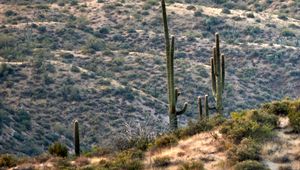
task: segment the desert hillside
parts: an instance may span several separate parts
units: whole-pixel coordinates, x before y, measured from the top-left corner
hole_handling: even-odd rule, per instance
[[[240,112],[233,112],[230,120],[220,115],[189,122],[187,126],[171,133],[167,133],[154,138],[150,135],[138,136],[133,140],[125,145],[126,147],[117,151],[112,148],[96,147],[87,152],[83,152],[80,157],[62,155],[67,152],[61,147],[57,147],[52,155],[45,153],[41,155],[33,157],[19,157],[8,155],[2,155],[0,158],[0,165],[6,167],[11,167],[11,170],[32,169],[80,169],[84,170],[88,169],[111,170],[137,170],[141,169],[150,170],[156,169],[173,170],[300,170],[300,99],[294,101],[286,100],[264,104],[259,108],[251,110],[244,110]]]
[[[96,147],[124,149],[122,144],[131,140],[142,132],[154,137],[168,131],[168,103],[164,35],[160,1],[155,0],[0,0],[0,154],[15,154],[21,156],[35,156],[46,152],[51,144],[57,141],[65,144],[69,150],[73,153],[73,120],[79,119],[82,150],[87,152]],[[179,127],[185,127],[190,120],[198,119],[197,97],[208,94],[210,106],[214,104],[211,87],[210,72],[211,49],[214,45],[215,33],[219,31],[221,50],[226,59],[226,74],[223,97],[225,114],[228,118],[231,112],[259,107],[263,103],[288,97],[292,99],[300,98],[300,0],[275,1],[266,0],[169,0],[166,2],[168,14],[170,33],[176,37],[174,62],[176,87],[182,92],[178,104],[179,108],[188,102],[188,110],[179,119]],[[212,140],[210,133],[220,136],[217,130],[181,141],[174,152],[181,152],[188,143],[197,145],[207,138],[203,145]],[[221,152],[211,159],[223,160],[226,156]],[[179,155],[170,157],[171,164],[175,166]],[[283,134],[279,131],[279,139],[291,137]],[[187,151],[198,147],[186,146]],[[268,162],[268,154],[262,159]],[[212,148],[206,152],[214,152]],[[276,166],[270,161],[270,166]],[[194,139],[200,142],[189,141]]]

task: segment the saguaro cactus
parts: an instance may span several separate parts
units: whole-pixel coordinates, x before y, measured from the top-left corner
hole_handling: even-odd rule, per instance
[[[180,93],[177,88],[176,90],[175,88],[174,81],[174,53],[175,39],[173,35],[170,42],[168,26],[166,8],[165,4],[165,0],[161,0],[162,12],[164,26],[165,38],[166,53],[167,63],[167,70],[168,98],[169,116],[170,130],[175,131],[178,127],[177,116],[182,114],[186,111],[187,107],[187,103],[185,103],[183,109],[179,111],[177,111],[176,106],[178,97]]]
[[[202,120],[203,118],[203,114],[202,107],[203,109],[202,102],[201,96],[198,96],[198,108],[199,116],[199,120]]]
[[[209,110],[208,99],[208,95],[205,95],[204,100],[204,108],[206,117],[209,117]]]
[[[217,32],[215,35],[215,47],[213,47],[213,57],[211,57],[211,73],[212,89],[213,95],[215,99],[216,103],[216,109],[219,114],[223,114],[223,106],[222,97],[224,89],[225,69],[225,59],[223,53],[222,55],[220,54],[219,35]]]
[[[77,120],[75,120],[74,125],[74,139],[75,153],[76,156],[80,156],[80,146],[79,131],[79,124]]]

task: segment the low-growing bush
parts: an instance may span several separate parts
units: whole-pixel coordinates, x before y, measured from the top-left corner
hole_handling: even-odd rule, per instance
[[[152,147],[155,149],[161,148],[168,147],[175,145],[178,143],[178,138],[173,134],[167,134],[163,135],[157,138],[154,142]]]
[[[246,161],[241,162],[237,163],[234,167],[234,170],[268,170],[268,168],[267,168],[261,163],[257,161],[252,160],[248,160]]]
[[[100,157],[108,154],[111,153],[111,150],[107,148],[99,147],[93,147],[91,150],[91,151],[84,153],[85,156],[90,157]]]
[[[300,133],[300,110],[296,111],[291,111],[288,115],[290,123],[292,127],[295,132]]]
[[[165,157],[160,157],[154,158],[153,162],[153,166],[156,167],[165,167],[171,164],[171,158],[167,156],[163,156]]]
[[[108,161],[101,161],[99,164],[99,168],[102,169],[113,169],[132,170],[138,170],[143,168],[142,160],[144,155],[142,151],[134,149],[130,149],[130,150],[123,151],[115,156],[112,160]]]
[[[189,162],[184,162],[179,166],[178,170],[204,170],[204,164],[200,161],[187,161]]]
[[[65,145],[58,142],[56,142],[52,144],[48,149],[49,153],[52,155],[62,157],[67,157],[68,155],[68,149]]]
[[[189,137],[199,133],[205,131],[211,130],[213,127],[210,123],[208,119],[205,119],[200,121],[194,122],[190,121],[188,124],[188,126],[184,128],[178,129],[176,133],[175,131],[176,136],[180,139],[187,137]]]
[[[244,138],[239,145],[235,145],[230,149],[227,152],[227,159],[234,163],[237,162],[239,162],[247,160],[259,160],[260,158],[259,153],[260,155],[260,145],[253,140],[254,139]]]
[[[255,116],[251,116],[252,112],[253,111],[245,111],[241,113],[231,113],[232,119],[225,122],[222,126],[220,130],[220,132],[230,139],[235,143],[239,143],[243,138],[251,138],[255,140],[264,140],[272,136],[273,135],[272,130],[274,127],[268,124],[262,124],[256,120],[254,118],[262,114],[258,113],[257,114],[259,115]],[[267,122],[267,120],[258,120],[262,122]]]
[[[6,154],[4,155],[0,155],[0,167],[5,168],[9,168],[17,165],[17,159],[11,155]]]
[[[10,74],[13,74],[14,73],[14,69],[10,66],[4,63],[2,64],[0,64],[0,79],[3,78],[4,78]]]

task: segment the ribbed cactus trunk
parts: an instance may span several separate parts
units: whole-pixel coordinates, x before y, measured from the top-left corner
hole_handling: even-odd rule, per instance
[[[79,131],[79,124],[77,120],[74,122],[74,140],[75,154],[76,156],[80,156],[80,146]]]
[[[199,116],[199,120],[202,120],[203,118],[203,112],[202,107],[203,109],[201,96],[198,96],[198,108]]]
[[[170,130],[173,131],[177,129],[178,125],[177,116],[182,114],[186,111],[187,105],[187,103],[184,104],[184,108],[180,111],[177,111],[176,108],[177,99],[180,94],[176,88],[175,90],[174,79],[174,59],[175,39],[173,35],[170,44],[170,39],[168,27],[167,16],[165,2],[164,0],[161,0],[162,12],[164,26],[165,40],[166,57],[167,65],[167,76],[168,96],[169,120],[170,126]]]
[[[215,99],[216,103],[216,109],[219,114],[223,114],[223,102],[222,97],[224,89],[225,69],[225,62],[224,55],[222,55],[220,54],[219,35],[220,34],[216,33],[215,38],[215,46],[213,49],[213,56],[211,59],[211,75],[212,87],[213,95]]]
[[[204,100],[204,106],[205,114],[208,119],[209,116],[209,110],[208,99],[208,95],[205,95]]]

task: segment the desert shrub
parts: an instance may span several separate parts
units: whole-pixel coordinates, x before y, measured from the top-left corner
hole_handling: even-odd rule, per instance
[[[9,75],[14,73],[14,69],[10,66],[4,63],[3,63],[1,64],[0,65],[0,79],[7,77]]]
[[[47,31],[47,27],[45,26],[41,26],[37,27],[37,30],[41,33],[45,33]]]
[[[200,161],[188,161],[190,162],[185,162],[181,163],[181,164],[178,169],[179,170],[204,170],[204,164]]]
[[[288,18],[285,14],[281,14],[277,16],[279,17],[278,18],[285,21],[289,19]]]
[[[6,10],[8,11],[5,11],[4,15],[7,17],[14,16],[18,15],[17,14],[16,12],[11,10]]]
[[[72,65],[71,70],[71,72],[75,72],[76,73],[80,72],[80,71],[79,67]]]
[[[192,136],[201,132],[210,130],[214,127],[208,123],[210,122],[206,119],[203,120],[195,122],[190,121],[188,124],[188,126],[184,128],[180,129],[176,132],[175,132],[178,138],[183,138],[187,137]]]
[[[99,164],[99,168],[106,169],[114,169],[131,170],[137,170],[142,169],[143,165],[142,164],[143,155],[144,156],[142,151],[134,149],[130,149],[130,150],[123,151],[117,154],[112,160],[108,161],[101,161]]]
[[[248,138],[244,138],[239,145],[235,145],[230,149],[227,152],[227,159],[231,161],[232,162],[239,162],[247,160],[258,160],[261,158],[259,157],[260,151],[261,146],[252,139]]]
[[[211,0],[215,3],[218,4],[222,4],[228,1],[226,0]]]
[[[75,169],[75,168],[71,166],[73,166],[69,161],[64,158],[62,158],[58,157],[54,159],[53,162],[54,167],[58,169],[63,169],[65,170],[70,169]]]
[[[255,18],[254,14],[252,13],[248,13],[245,15],[249,18]]]
[[[253,169],[258,170],[268,170],[268,168],[267,168],[261,163],[257,161],[252,160],[249,160],[241,162],[237,163],[234,167],[234,170],[255,170]]]
[[[0,167],[5,168],[9,168],[17,165],[17,160],[14,156],[6,154],[4,155],[0,155]]]
[[[262,109],[267,112],[267,113],[281,116],[284,116],[288,115],[289,111],[289,103],[286,101],[274,101],[276,102],[267,103],[262,106]]]
[[[102,41],[97,39],[90,39],[86,42],[86,46],[83,49],[84,52],[89,53],[95,53],[97,51],[101,51],[105,49],[106,47],[105,42]]]
[[[275,128],[277,126],[278,118],[276,115],[270,114],[263,112],[259,112],[255,110],[251,111],[247,114],[248,119],[255,121],[261,125],[267,125],[273,128]]]
[[[68,149],[64,144],[57,142],[53,143],[48,149],[48,152],[52,155],[62,157],[67,157],[68,155]]]
[[[268,124],[262,124],[254,120],[252,120],[253,117],[248,115],[252,115],[251,111],[245,111],[241,113],[231,113],[232,119],[233,120],[229,120],[223,124],[220,130],[220,132],[230,139],[235,143],[239,143],[243,138],[251,138],[257,140],[264,140],[272,136],[272,132],[273,126],[272,126]]]
[[[283,35],[281,36],[290,37],[294,37],[295,35],[296,34],[292,31],[288,29],[284,29],[281,34]]]
[[[167,134],[160,136],[157,138],[156,139],[153,144],[152,147],[152,148],[156,149],[160,148],[169,147],[177,144],[178,142],[178,138],[173,134]]]
[[[74,57],[74,55],[70,53],[64,52],[65,53],[61,53],[60,56],[61,57],[65,59],[73,59]]]
[[[203,11],[198,11],[200,10],[196,11],[195,10],[194,15],[195,17],[199,17],[203,15],[202,12]]]
[[[64,100],[69,101],[80,101],[82,99],[81,94],[81,93],[80,89],[74,86],[70,85],[65,85],[60,88],[60,94],[63,98]]]
[[[100,157],[108,154],[111,153],[111,150],[107,148],[99,147],[94,147],[89,151],[84,153],[85,156],[90,157]]]
[[[222,13],[226,14],[230,14],[231,13],[230,9],[229,9],[225,7],[225,8],[222,9]]]
[[[156,167],[164,167],[168,166],[171,162],[171,158],[167,156],[163,156],[165,157],[158,157],[154,158],[153,162],[153,166]]]
[[[263,30],[256,26],[247,26],[244,32],[245,34],[255,36],[258,34],[264,33],[263,32]]]
[[[300,133],[300,110],[296,111],[291,111],[288,115],[290,123],[292,127],[295,132]]]

